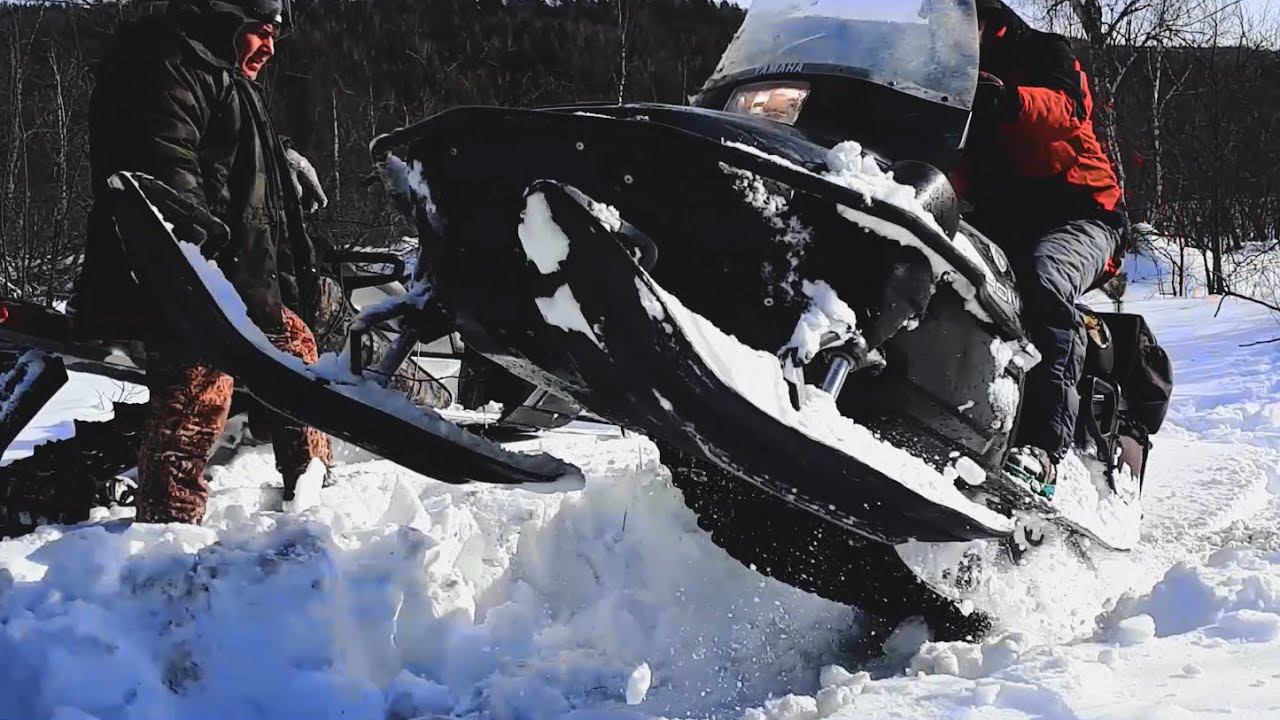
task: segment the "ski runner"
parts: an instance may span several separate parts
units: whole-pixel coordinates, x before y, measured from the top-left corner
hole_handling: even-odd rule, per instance
[[[316,250],[303,227],[303,212],[326,203],[310,165],[277,136],[256,78],[274,54],[276,41],[292,22],[289,0],[179,0],[166,13],[122,27],[99,72],[90,108],[92,173],[95,202],[90,218],[85,262],[73,302],[81,332],[102,338],[144,338],[151,398],[139,456],[138,521],[199,523],[203,518],[208,492],[204,468],[228,417],[234,380],[201,362],[156,329],[158,317],[131,276],[108,204],[107,178],[119,170],[141,171],[168,184],[194,205],[212,212],[229,230],[229,236],[200,238],[204,253],[215,259],[246,304],[250,317],[278,347],[311,363],[317,359],[317,344],[307,321],[314,322],[320,280]],[[273,414],[268,424],[287,501],[314,459],[331,464],[330,443],[324,434]]]
[[[1092,122],[1093,101],[1087,78],[1066,37],[1034,30],[1001,0],[976,0],[981,40],[979,85],[964,158],[952,174],[957,190],[973,208],[965,217],[1006,251],[1015,267],[1023,300],[1023,321],[1043,360],[1027,375],[1017,444],[1009,459],[1009,470],[1051,493],[1058,465],[1072,446],[1080,403],[1077,386],[1083,371],[1085,343],[1083,319],[1075,304],[1080,296],[1116,273],[1127,220],[1119,209],[1123,194],[1110,162],[1096,138]]]

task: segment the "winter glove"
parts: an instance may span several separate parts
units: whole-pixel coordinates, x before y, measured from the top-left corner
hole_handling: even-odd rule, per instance
[[[189,197],[179,193],[160,181],[144,175],[135,174],[134,179],[145,192],[148,201],[170,225],[175,239],[198,246],[205,258],[214,258],[229,244],[230,232],[226,224],[212,214],[201,204]]]
[[[1016,87],[1007,85],[999,77],[984,71],[979,73],[978,83],[973,104],[974,121],[986,124],[997,124],[1015,121],[1020,111],[1020,96]]]
[[[322,188],[317,174],[312,164],[303,156],[291,147],[286,146],[285,155],[293,185],[302,206],[304,212],[309,214],[327,206],[328,200]]]

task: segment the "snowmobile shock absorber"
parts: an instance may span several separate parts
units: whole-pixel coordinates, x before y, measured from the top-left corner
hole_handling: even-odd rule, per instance
[[[848,353],[836,351],[830,353],[830,360],[826,376],[821,386],[822,390],[833,397],[838,398],[849,376],[858,366],[856,360]]]

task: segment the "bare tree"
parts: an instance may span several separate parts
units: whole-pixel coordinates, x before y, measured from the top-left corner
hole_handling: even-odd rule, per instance
[[[617,99],[619,106],[625,102],[628,74],[628,39],[630,23],[627,0],[615,0],[617,7],[617,22],[619,49],[619,65],[617,75],[617,84],[618,88]]]
[[[1240,4],[1241,0],[1024,0],[1020,5],[1037,15],[1040,22],[1051,30],[1084,37],[1088,45],[1096,116],[1105,148],[1112,159],[1122,185],[1128,187],[1127,169],[1119,129],[1126,120],[1119,116],[1117,98],[1122,86],[1140,62],[1145,61],[1151,101],[1148,107],[1153,145],[1160,146],[1160,118],[1164,112],[1168,97],[1181,90],[1186,77],[1166,78],[1165,52],[1169,47],[1199,45],[1207,41],[1214,20]],[[1158,152],[1156,178],[1162,177]]]

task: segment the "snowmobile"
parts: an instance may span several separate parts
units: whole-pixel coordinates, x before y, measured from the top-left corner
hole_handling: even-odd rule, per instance
[[[924,583],[905,565],[895,545],[993,539],[1021,546],[1033,542],[1022,520],[1032,516],[1116,551],[1134,546],[1149,436],[1159,429],[1169,388],[1167,361],[1139,316],[1091,313],[1089,370],[1082,386],[1079,468],[1053,488],[1036,487],[1006,468],[1024,374],[1038,359],[1021,326],[1019,298],[1010,264],[1000,249],[963,220],[959,201],[944,172],[964,148],[977,79],[979,35],[970,0],[944,2],[755,0],[715,71],[688,105],[584,104],[534,109],[459,107],[376,139],[371,152],[401,210],[419,229],[419,255],[405,294],[367,309],[352,327],[352,346],[367,329],[398,322],[399,338],[376,362],[351,352],[308,367],[276,351],[250,322],[233,290],[181,231],[185,224],[217,221],[183,208],[171,191],[148,177],[125,172],[112,179],[121,234],[143,285],[158,297],[174,330],[266,405],[439,480],[562,489],[582,480],[575,467],[554,457],[517,454],[395,394],[384,382],[423,340],[454,332],[490,378],[514,377],[570,416],[577,408],[651,438],[700,523],[729,554],[767,575],[891,620],[921,613],[946,637],[980,632],[983,616],[962,612],[951,591]]]

